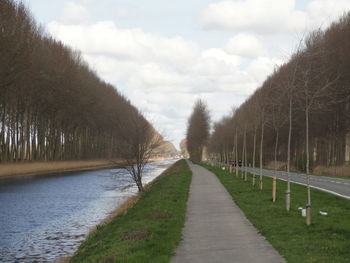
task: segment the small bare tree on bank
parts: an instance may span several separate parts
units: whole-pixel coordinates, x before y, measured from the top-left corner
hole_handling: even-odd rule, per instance
[[[289,212],[291,205],[291,186],[290,177],[291,155],[291,146],[293,117],[293,111],[295,96],[295,91],[297,87],[296,84],[296,80],[299,67],[299,63],[301,50],[301,46],[302,40],[301,40],[295,54],[294,54],[289,63],[285,65],[280,68],[279,72],[282,82],[280,83],[285,87],[286,91],[285,97],[287,98],[288,107],[287,111],[288,119],[288,129],[287,152],[287,163],[286,167],[287,171],[287,188],[285,192],[285,199],[286,211]]]
[[[137,185],[139,192],[144,192],[144,187],[142,182],[142,178],[145,166],[150,160],[153,155],[155,149],[160,146],[163,141],[162,137],[144,117],[141,113],[136,110],[132,114],[126,117],[120,123],[121,127],[120,141],[117,146],[122,164],[122,168],[126,170],[131,176],[135,184]]]
[[[257,103],[253,100],[257,100],[256,99],[255,97],[252,97],[252,101],[251,105],[248,109],[251,120],[251,125],[254,132],[253,139],[252,167],[253,176],[252,181],[252,185],[255,186],[256,182],[256,170],[255,172],[256,166],[256,152],[257,146],[256,148],[257,138],[257,131],[259,124],[259,117]]]
[[[260,190],[263,190],[263,158],[264,150],[263,152],[264,140],[264,136],[265,126],[267,122],[267,109],[268,101],[267,94],[263,93],[261,88],[256,93],[257,98],[255,101],[257,104],[258,109],[260,113],[259,115],[259,119],[261,128],[260,139],[260,146],[259,161],[260,167],[259,172],[260,170],[259,179],[259,186]],[[270,78],[265,81],[265,85],[271,87],[272,83]]]
[[[210,123],[210,119],[209,112],[206,105],[203,101],[199,99],[196,102],[192,113],[188,121],[187,136],[187,145],[189,154],[191,159],[195,161],[201,161],[203,149],[206,144],[209,137]]]

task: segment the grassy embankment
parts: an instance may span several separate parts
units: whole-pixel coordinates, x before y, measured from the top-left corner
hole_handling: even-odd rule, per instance
[[[19,176],[26,175],[34,175],[51,173],[62,172],[67,172],[87,170],[103,169],[104,168],[116,167],[122,163],[120,160],[84,160],[62,161],[42,161],[26,162],[4,163],[0,163],[0,178],[5,177]],[[156,158],[149,161],[154,161],[163,160],[162,158]]]
[[[119,215],[115,217],[107,224],[97,227],[96,231],[92,232],[79,248],[72,258],[70,262],[165,262],[169,262],[170,258],[181,238],[181,232],[184,224],[185,218],[186,207],[191,179],[191,172],[185,161],[182,159],[169,168],[159,177],[147,187],[145,193],[141,194],[138,201],[131,207]]]
[[[277,199],[276,203],[271,203],[272,179],[267,177],[263,177],[264,185],[264,191],[258,190],[258,186],[252,188],[252,175],[249,174],[249,180],[245,183],[239,176],[229,175],[227,171],[223,171],[217,168],[201,164],[216,174],[233,198],[236,203],[242,210],[250,221],[285,258],[290,262],[315,262],[319,263],[344,262],[350,262],[350,201],[318,190],[312,189],[312,225],[307,227],[305,223],[305,219],[297,208],[300,206],[305,206],[307,199],[306,187],[296,184],[292,184],[291,188],[292,192],[292,203],[291,210],[288,214],[285,209],[285,202],[284,193],[286,189],[286,182],[277,180]],[[319,214],[320,210],[327,211],[329,215],[325,216]]]

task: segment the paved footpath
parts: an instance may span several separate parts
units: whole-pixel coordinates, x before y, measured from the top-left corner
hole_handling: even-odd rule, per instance
[[[213,263],[220,262],[224,263],[229,262],[246,263],[275,263],[286,262],[270,244],[257,231],[246,218],[243,213],[233,201],[231,196],[213,173],[202,167],[188,162],[191,168],[193,174],[188,203],[185,226],[182,233],[183,239],[177,248],[175,255],[172,259],[172,263]]]

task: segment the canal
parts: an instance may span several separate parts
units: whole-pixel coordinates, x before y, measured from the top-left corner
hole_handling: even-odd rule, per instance
[[[137,192],[137,188],[133,183],[129,174],[121,169],[104,169],[102,170],[76,172],[72,173],[31,176],[22,176],[4,179],[0,179],[0,262],[50,262],[64,255],[72,254],[85,238],[91,228],[98,224],[125,201],[129,197]],[[150,163],[146,166],[143,178],[143,183],[148,183],[164,171],[175,160],[168,160]]]

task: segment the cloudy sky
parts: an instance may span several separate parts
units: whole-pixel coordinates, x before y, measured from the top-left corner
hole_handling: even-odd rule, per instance
[[[119,91],[131,100],[162,133],[178,147],[179,141],[185,137],[187,119],[191,112],[195,99],[202,98],[207,102],[213,121],[218,120],[234,106],[238,106],[259,86],[275,67],[287,60],[297,45],[300,38],[311,30],[326,27],[346,11],[350,10],[350,0],[180,0],[174,1],[152,0],[24,0],[38,22],[42,24],[48,33],[75,49],[80,50],[84,58],[102,79],[116,86]]]

